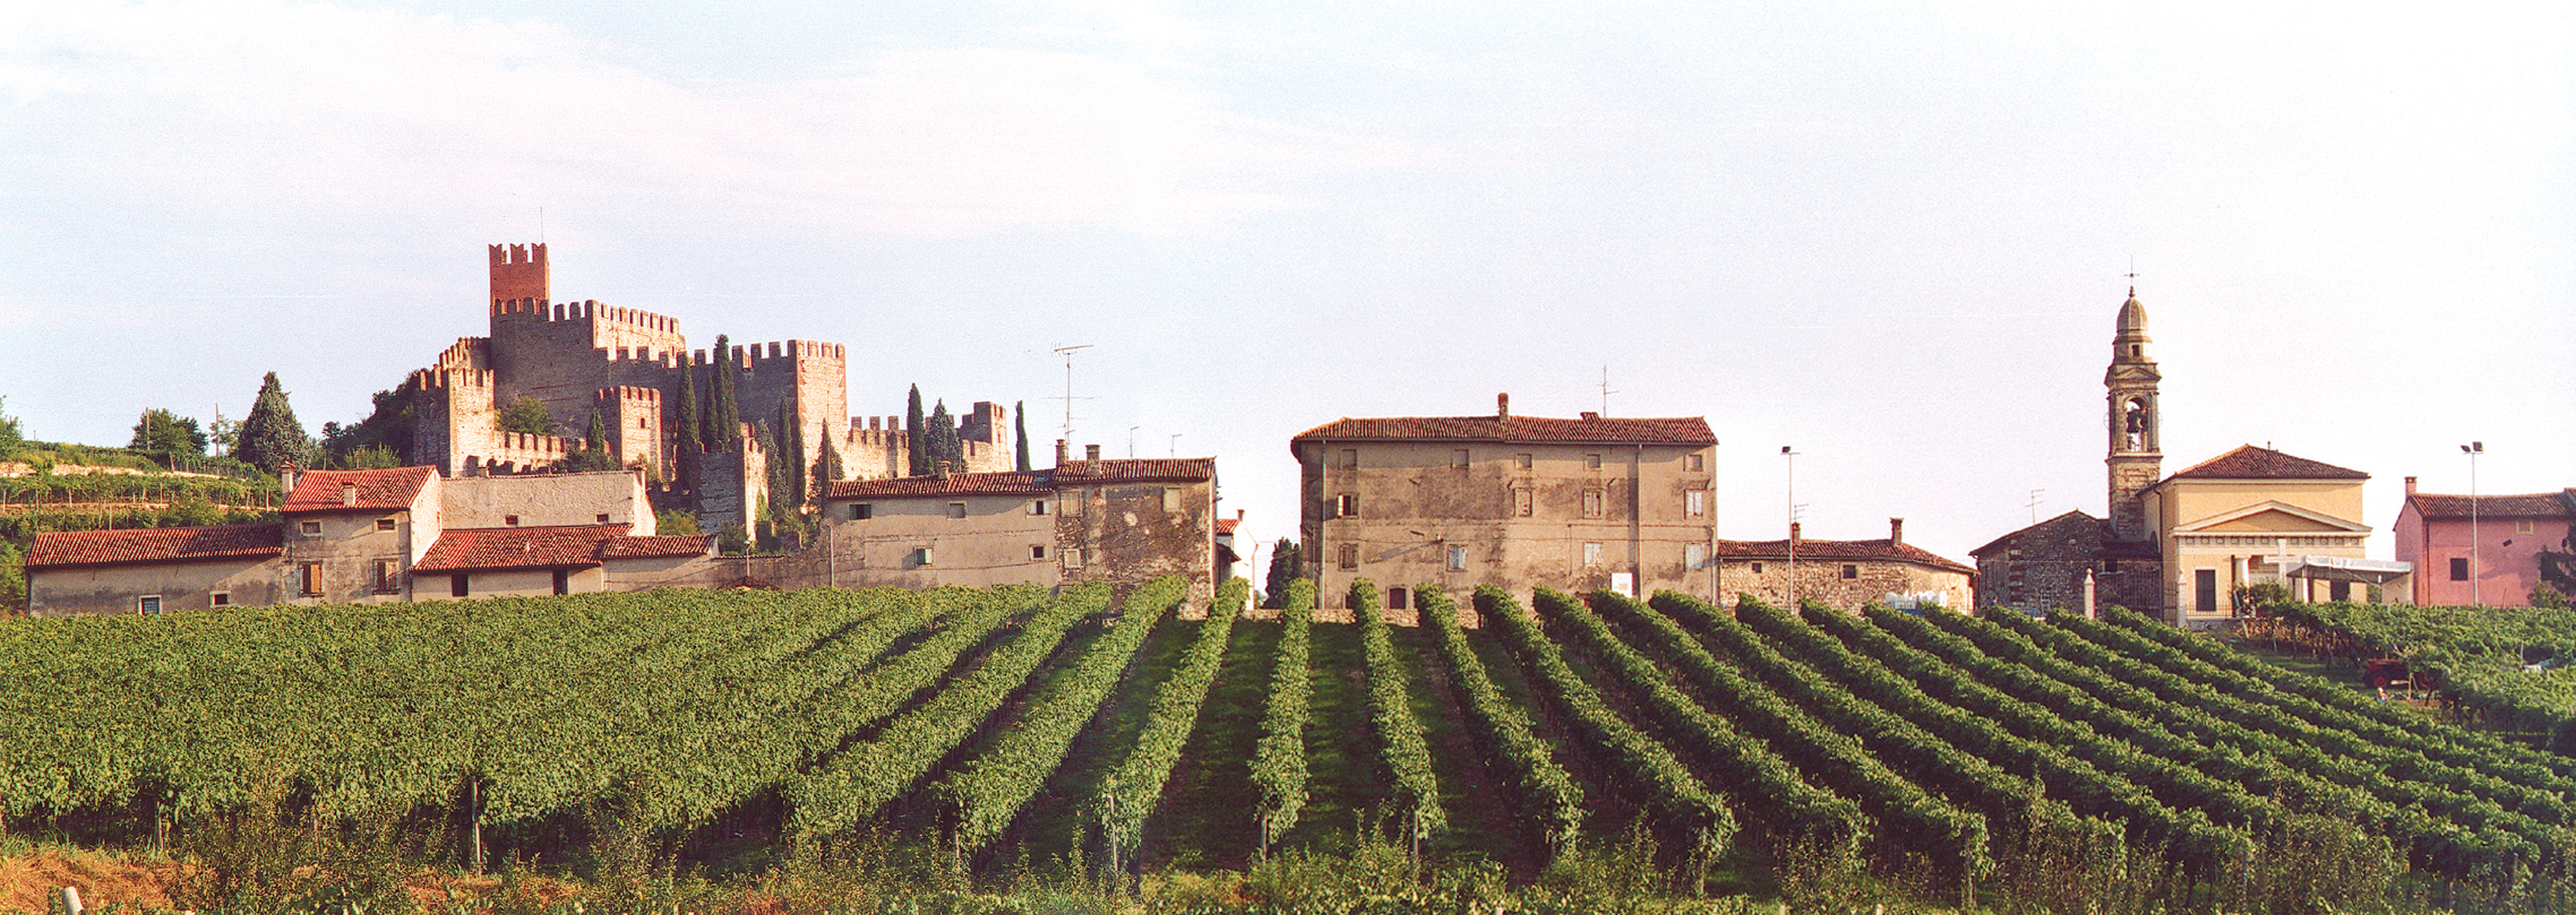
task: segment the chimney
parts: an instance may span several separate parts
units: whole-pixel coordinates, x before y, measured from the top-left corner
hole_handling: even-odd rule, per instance
[[[340,488],[340,503],[345,506],[353,506],[357,504],[357,489],[353,483],[344,482]]]
[[[1904,518],[1899,517],[1890,518],[1890,536],[1891,546],[1900,547],[1904,546],[1903,535]]]
[[[295,464],[290,461],[282,465],[279,472],[281,492],[290,498],[299,478],[298,470]]]
[[[1097,444],[1087,444],[1085,450],[1085,474],[1097,474],[1099,469],[1101,446]]]
[[[2411,497],[2417,493],[2418,478],[2415,476],[2407,476],[2404,478],[2405,494]]]
[[[936,477],[943,482],[948,481],[952,475],[954,462],[946,460],[936,461],[935,473]]]
[[[1801,523],[1793,521],[1790,526],[1789,539],[1793,547],[1802,540]]]
[[[1497,393],[1497,418],[1506,418],[1510,417],[1509,404],[1509,393]]]
[[[1589,421],[1599,420],[1600,416],[1597,411],[1582,411],[1579,415],[1582,420]]]
[[[1245,517],[1246,510],[1238,508],[1235,521],[1241,522]]]
[[[1055,465],[1059,467],[1066,466],[1069,462],[1069,446],[1066,439],[1057,439],[1055,445]]]

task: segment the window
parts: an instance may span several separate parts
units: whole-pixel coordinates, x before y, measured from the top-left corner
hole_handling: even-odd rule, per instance
[[[1704,471],[1704,455],[1695,452],[1685,455],[1685,469],[1689,471]]]
[[[1582,561],[1584,566],[1591,567],[1600,565],[1602,560],[1602,544],[1597,542],[1585,542],[1582,547]]]
[[[569,594],[569,574],[567,570],[557,569],[552,571],[552,593],[559,595]]]
[[[1453,449],[1451,462],[1453,467],[1466,467],[1470,465],[1470,449]]]
[[[2527,519],[2515,521],[2515,532],[2523,534],[2534,533],[2534,521]]]
[[[1533,455],[1530,453],[1518,453],[1514,455],[1514,464],[1516,468],[1525,470],[1533,468]]]
[[[873,517],[873,505],[869,503],[851,503],[848,508],[848,519],[853,520],[867,520]]]
[[[1856,564],[1843,564],[1840,569],[1840,577],[1847,580],[1858,579],[1858,568]]]
[[[963,519],[967,517],[966,503],[960,502],[952,502],[947,504],[946,517],[953,520]]]
[[[610,522],[610,515],[606,513],[600,513],[595,515],[595,522],[599,524],[606,524]]]
[[[1030,545],[1030,558],[1033,560],[1042,560],[1046,558],[1046,547],[1043,545]]]
[[[1463,546],[1451,545],[1447,550],[1447,568],[1451,571],[1464,571],[1466,567],[1467,549]]]
[[[1043,516],[1049,514],[1049,504],[1044,498],[1030,501],[1027,511],[1030,516]]]
[[[1344,518],[1357,516],[1357,503],[1355,494],[1345,493],[1335,497],[1334,517]]]
[[[1685,551],[1685,568],[1689,570],[1699,570],[1706,567],[1706,545],[1698,543],[1686,544]]]
[[[1161,506],[1163,510],[1168,513],[1180,511],[1180,499],[1181,489],[1176,487],[1167,487],[1162,490]]]
[[[1604,514],[1604,492],[1599,489],[1585,489],[1582,495],[1582,516],[1588,518],[1601,518]]]
[[[305,562],[300,565],[300,593],[304,596],[318,596],[322,594],[322,562]]]
[[[1358,568],[1358,556],[1356,544],[1341,544],[1337,550],[1338,565],[1340,569],[1349,570]]]
[[[377,531],[392,531],[396,529],[396,522],[394,518],[388,517],[377,519],[375,525]]]
[[[1355,468],[1359,466],[1356,449],[1342,449],[1340,466],[1347,468]]]
[[[519,526],[521,522],[520,516],[516,515],[506,515],[504,519],[505,526]]]
[[[231,600],[229,592],[223,591],[211,592],[210,599],[211,606],[222,607],[231,605]]]
[[[1534,490],[1527,488],[1517,488],[1513,490],[1514,508],[1514,515],[1518,517],[1534,517]]]
[[[934,566],[933,550],[929,547],[922,547],[914,550],[910,558],[915,566]]]
[[[467,574],[460,573],[451,576],[451,596],[459,598],[470,596],[469,578]]]
[[[377,593],[394,594],[398,589],[398,564],[396,560],[380,559],[375,562],[374,588]]]
[[[2213,569],[2197,569],[2194,574],[2194,608],[2196,612],[2213,613],[2218,610],[2217,570]]]
[[[305,521],[300,523],[299,529],[302,534],[308,536],[319,536],[322,532],[322,523],[318,521]]]
[[[1685,493],[1685,514],[1689,517],[1703,517],[1706,512],[1706,490],[1690,490]]]
[[[1586,453],[1584,460],[1584,465],[1586,469],[1596,470],[1602,468],[1602,456],[1598,453]]]
[[[2335,602],[2349,602],[2351,598],[2351,583],[2344,581],[2332,581],[2329,588],[2329,600]]]
[[[1387,592],[1386,607],[1391,610],[1404,610],[1409,609],[1409,595],[1407,589],[1400,587],[1390,587]]]
[[[1755,574],[1759,574],[1763,572],[1763,563],[1757,561],[1750,563],[1750,571]]]
[[[2456,581],[2464,581],[2469,580],[2470,576],[2469,560],[2464,557],[2457,557],[2449,559],[2449,580]]]
[[[157,595],[138,596],[137,603],[137,611],[142,614],[149,615],[159,615],[162,611],[162,597]]]

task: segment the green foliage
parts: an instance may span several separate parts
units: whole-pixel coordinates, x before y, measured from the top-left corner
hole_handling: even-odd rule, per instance
[[[1027,431],[1024,401],[1016,401],[1013,408],[1014,424],[1014,437],[1016,452],[1016,471],[1027,472],[1033,470],[1029,440]]]
[[[1117,768],[1104,781],[1089,805],[1111,856],[1111,870],[1117,870],[1120,862],[1132,860],[1142,842],[1145,822],[1156,807],[1198,719],[1201,705],[1216,677],[1236,619],[1247,599],[1248,583],[1241,579],[1230,579],[1219,585],[1204,623],[1179,669],[1156,690],[1146,724]]]
[[[1289,585],[1300,577],[1299,570],[1298,543],[1290,538],[1282,537],[1276,542],[1266,575],[1264,592],[1268,597],[1267,607],[1273,609],[1283,607]]]
[[[1404,823],[1406,837],[1417,850],[1423,840],[1447,825],[1422,724],[1410,705],[1411,686],[1403,663],[1396,657],[1377,587],[1367,579],[1355,579],[1348,592],[1349,604],[1362,629],[1363,650],[1368,672],[1368,704],[1382,760],[1392,775],[1397,809],[1394,814]]]
[[[724,335],[718,335],[714,352],[716,358],[713,374],[713,402],[706,419],[707,427],[704,440],[708,449],[730,448],[743,439],[742,425],[744,421],[737,395],[738,378],[741,371],[741,358]]]
[[[2565,611],[2571,609],[2570,596],[2545,581],[2534,584],[2528,596],[2528,603],[2537,608]]]
[[[377,445],[366,445],[335,456],[328,462],[334,467],[340,469],[378,469],[402,466],[400,455],[388,447]]]
[[[608,447],[606,426],[602,415],[595,407],[591,412],[582,447],[555,464],[556,469],[567,472],[589,472],[618,470],[622,468]]]
[[[660,509],[655,512],[656,531],[658,535],[671,536],[699,536],[703,533],[694,514],[681,509]]]
[[[739,523],[729,522],[717,531],[717,550],[721,556],[741,556],[748,554],[751,544],[749,532]]]
[[[1309,776],[1304,734],[1311,722],[1310,632],[1315,601],[1314,582],[1309,579],[1294,579],[1277,592],[1283,630],[1275,656],[1260,736],[1249,771],[1257,797],[1256,820],[1263,854],[1295,824],[1307,801]]]
[[[134,429],[134,437],[127,447],[132,450],[177,455],[203,455],[208,442],[195,419],[177,417],[169,409],[151,408],[142,413]]]
[[[311,466],[313,446],[296,417],[276,373],[272,371],[265,375],[251,410],[242,423],[233,457],[274,475],[287,465]]]
[[[23,611],[28,605],[28,594],[24,566],[27,549],[17,542],[0,541],[0,616],[12,615],[16,612]]]
[[[19,419],[0,412],[0,461],[15,457],[24,445],[23,430]],[[0,396],[0,411],[5,411],[5,396]]]
[[[503,408],[495,417],[496,426],[500,431],[536,435],[555,435],[557,430],[554,422],[543,402],[532,396],[523,395]]]
[[[2259,582],[2239,585],[2232,588],[2230,594],[2232,606],[2240,612],[2251,612],[2290,602],[2293,595],[2287,586],[2278,582]]]
[[[1544,839],[1554,860],[1573,850],[1586,814],[1583,789],[1556,759],[1549,745],[1534,734],[1524,712],[1496,687],[1480,659],[1473,652],[1458,621],[1456,604],[1434,586],[1417,587],[1423,619],[1435,630],[1437,642],[1452,679],[1466,700],[1465,711],[1484,740],[1498,747],[1516,791],[1515,820],[1537,830]]]
[[[846,469],[838,453],[828,423],[819,436],[819,456],[814,460],[809,502],[819,509],[823,502],[829,498],[833,484],[844,477]]]
[[[373,393],[371,414],[354,425],[342,426],[336,423],[325,423],[321,438],[321,447],[329,455],[330,466],[347,469],[400,466],[408,462],[403,458],[410,453],[415,425],[415,390],[407,384]],[[378,454],[391,455],[391,463],[377,463],[386,460]]]
[[[924,439],[916,439],[916,448],[926,452],[926,472],[935,473],[943,463],[962,467],[963,448],[955,420],[945,407],[944,400],[939,400],[925,422]]]
[[[909,445],[907,476],[921,476],[930,474],[933,468],[925,442],[925,416],[921,394],[917,385],[910,386],[907,397],[906,438]]]

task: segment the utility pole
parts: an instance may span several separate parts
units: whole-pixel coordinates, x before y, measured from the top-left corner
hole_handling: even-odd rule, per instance
[[[1786,540],[1788,559],[1787,565],[1789,605],[1788,610],[1795,613],[1798,604],[1797,583],[1795,575],[1798,533],[1797,520],[1797,506],[1794,495],[1794,457],[1799,454],[1790,446],[1783,445],[1780,451],[1786,465],[1788,517],[1788,534]]]
[[[2480,509],[2478,498],[2476,465],[2478,456],[2483,453],[2483,441],[2474,441],[2459,448],[2469,457],[2471,484],[2470,488],[2472,514],[2471,559],[2469,576],[2472,586],[2472,606],[2483,606],[2481,580],[2479,531]]]

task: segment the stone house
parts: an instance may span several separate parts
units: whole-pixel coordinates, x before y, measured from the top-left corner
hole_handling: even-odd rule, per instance
[[[1098,445],[1087,446],[1085,459],[1072,461],[1059,441],[1055,466],[1028,471],[946,472],[935,475],[835,483],[824,504],[824,532],[806,568],[819,568],[817,583],[844,587],[1032,584],[1050,587],[1084,581],[1138,583],[1169,574],[1185,578],[1195,601],[1212,594],[1216,558],[1215,459],[1101,459]]]
[[[1493,416],[1345,418],[1304,431],[1290,440],[1301,469],[1301,566],[1327,605],[1342,606],[1354,579],[1367,579],[1384,589],[1387,610],[1407,610],[1414,587],[1435,587],[1456,595],[1488,583],[1523,593],[1538,585],[1574,590],[1613,589],[1633,595],[1667,588],[1713,600],[1718,584],[1712,556],[1717,546],[1712,488],[1715,438],[1704,418],[1611,418],[1588,412],[1571,419],[1511,415],[1508,395],[1500,395]]]
[[[1939,606],[1957,609],[1971,608],[1978,570],[1904,542],[1902,518],[1893,518],[1888,538],[1869,540],[1820,540],[1803,538],[1800,524],[1792,523],[1788,540],[1756,541],[1720,540],[1719,586],[1723,595],[1748,594],[1775,607],[1795,607],[1799,601],[1814,601],[1840,610],[1855,611],[1872,602],[1901,607]]]
[[[709,536],[655,537],[654,518],[638,471],[446,479],[430,466],[290,473],[280,523],[189,528],[39,533],[27,563],[30,611],[38,616],[295,604],[398,602],[452,597],[632,590],[660,585],[707,586],[719,579]]]
[[[2494,606],[2526,606],[2535,586],[2542,582],[2544,554],[2576,552],[2576,487],[2552,493],[2474,496],[2419,493],[2415,476],[2405,478],[2405,501],[2393,529],[2397,558],[2421,570],[2412,578],[2411,601],[2425,605],[2464,606],[2479,602]]]

